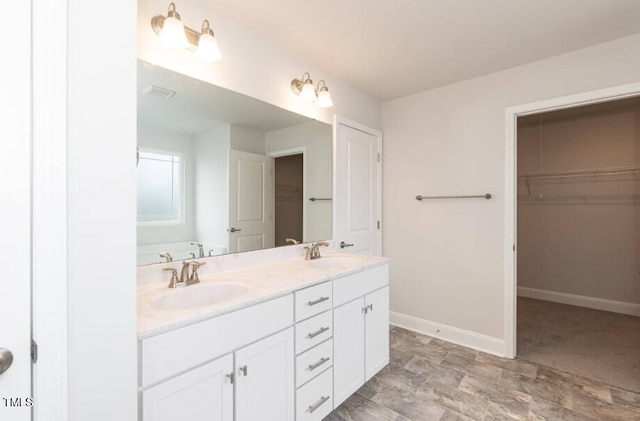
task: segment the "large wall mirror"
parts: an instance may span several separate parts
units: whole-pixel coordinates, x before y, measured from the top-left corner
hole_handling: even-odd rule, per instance
[[[248,251],[286,245],[293,241],[306,242],[330,239],[332,231],[332,176],[333,146],[331,126],[279,108],[267,103],[144,62],[138,61],[138,106],[137,229],[138,265]]]

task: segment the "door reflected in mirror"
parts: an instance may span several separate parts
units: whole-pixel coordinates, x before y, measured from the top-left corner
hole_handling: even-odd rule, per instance
[[[330,239],[332,231],[332,202],[333,150],[332,127],[252,98],[140,61],[138,65],[138,146],[140,151],[137,175],[138,194],[137,227],[138,265],[240,252],[287,245],[287,239],[306,242]]]

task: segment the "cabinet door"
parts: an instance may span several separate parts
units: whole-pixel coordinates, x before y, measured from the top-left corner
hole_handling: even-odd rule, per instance
[[[219,359],[171,379],[142,392],[143,408],[142,420],[147,421],[233,421],[233,385],[228,375],[233,373],[233,356],[230,354]]]
[[[386,287],[373,292],[365,296],[365,304],[367,308],[365,319],[365,373],[367,381],[389,363],[389,287]]]
[[[364,360],[365,350],[364,331],[365,327],[364,312],[364,297],[355,300],[334,309],[334,409],[338,406],[365,383],[364,375],[365,371]]]
[[[236,352],[236,421],[294,421],[294,342],[293,327],[269,337]]]

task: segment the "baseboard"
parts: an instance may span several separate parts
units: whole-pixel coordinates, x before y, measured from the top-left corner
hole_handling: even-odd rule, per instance
[[[505,340],[488,336],[458,328],[400,313],[391,311],[390,314],[390,324],[399,327],[429,336],[488,353],[499,356],[505,356]]]
[[[578,295],[524,287],[518,287],[518,296],[523,297],[537,299],[559,303],[600,310],[635,316],[640,316],[640,304],[630,303],[604,299]]]

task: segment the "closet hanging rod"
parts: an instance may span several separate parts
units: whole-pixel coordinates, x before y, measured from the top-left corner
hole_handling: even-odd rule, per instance
[[[603,176],[615,176],[640,174],[640,166],[628,166],[626,167],[598,168],[590,169],[573,170],[561,172],[530,174],[524,174],[517,177],[520,179],[553,179],[572,178],[594,176],[592,177]]]
[[[333,199],[331,198],[320,198],[312,197],[308,199],[313,202],[318,201],[330,201]]]
[[[491,199],[492,195],[488,193],[487,194],[481,195],[459,195],[437,196],[425,196],[419,195],[414,198],[419,201],[423,200],[434,199],[453,199],[474,198],[478,198]]]

